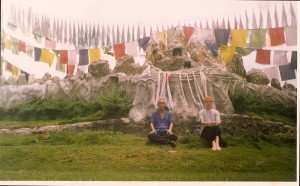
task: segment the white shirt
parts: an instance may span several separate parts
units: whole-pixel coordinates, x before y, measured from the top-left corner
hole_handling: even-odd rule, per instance
[[[214,109],[206,110],[208,109],[204,109],[199,112],[199,117],[201,122],[210,122],[214,121],[221,122],[220,115],[218,111]]]

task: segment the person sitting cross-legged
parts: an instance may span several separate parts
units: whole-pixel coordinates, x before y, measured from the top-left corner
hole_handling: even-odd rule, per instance
[[[171,112],[170,112],[165,109],[166,107],[166,101],[163,99],[159,99],[157,105],[158,106],[158,110],[153,113],[150,120],[150,127],[151,131],[148,135],[148,139],[152,142],[162,144],[168,144],[172,146],[172,147],[176,147],[176,143],[177,137],[173,132],[173,118]]]

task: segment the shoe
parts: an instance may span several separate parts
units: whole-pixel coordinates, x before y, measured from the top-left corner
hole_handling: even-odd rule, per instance
[[[176,147],[176,142],[174,141],[170,141],[169,143],[172,147]]]

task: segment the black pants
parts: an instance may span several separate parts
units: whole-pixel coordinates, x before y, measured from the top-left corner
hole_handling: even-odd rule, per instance
[[[211,142],[215,140],[216,136],[219,136],[220,138],[221,132],[221,131],[219,127],[217,126],[205,126],[201,134],[201,138],[205,138],[207,141]]]
[[[150,133],[148,135],[148,139],[152,142],[158,143],[161,144],[167,144],[171,142],[169,141],[176,141],[178,137],[174,134],[167,134],[167,131],[156,131],[158,132],[154,134]]]

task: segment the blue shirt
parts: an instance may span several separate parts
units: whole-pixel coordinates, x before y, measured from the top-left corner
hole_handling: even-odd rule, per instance
[[[160,113],[161,112],[157,111],[153,113],[150,119],[150,120],[154,125],[155,130],[168,130],[169,128],[170,123],[174,122],[173,121],[172,114],[170,112],[166,111],[165,112],[164,116],[165,117],[161,118]]]

